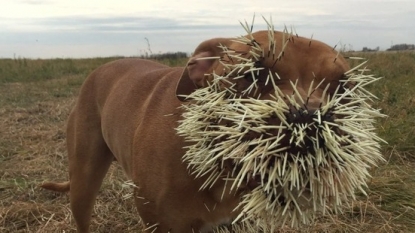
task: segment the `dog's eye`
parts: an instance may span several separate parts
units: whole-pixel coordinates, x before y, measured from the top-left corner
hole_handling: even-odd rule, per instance
[[[260,60],[256,61],[255,60],[254,67],[256,67],[257,68],[262,66],[262,61]]]
[[[254,81],[254,77],[253,77],[251,72],[248,72],[244,74],[244,79],[250,82],[253,82]]]

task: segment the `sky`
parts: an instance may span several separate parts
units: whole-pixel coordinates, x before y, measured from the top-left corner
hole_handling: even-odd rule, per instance
[[[0,58],[78,58],[120,56],[140,56],[150,52],[154,54],[172,52],[192,53],[199,43],[215,37],[236,37],[246,34],[239,22],[250,22],[255,14],[254,31],[267,29],[263,18],[271,19],[276,30],[282,30],[285,26],[289,29],[294,28],[298,35],[319,40],[333,46],[337,44],[346,49],[360,50],[364,47],[386,49],[395,44],[415,44],[415,0],[409,0],[245,0],[178,0],[172,1],[161,0],[0,0]]]

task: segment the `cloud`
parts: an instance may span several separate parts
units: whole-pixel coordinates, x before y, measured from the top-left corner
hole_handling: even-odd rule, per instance
[[[182,30],[215,29],[222,29],[230,27],[237,27],[236,23],[230,24],[207,24],[191,22],[181,19],[167,18],[145,17],[89,17],[79,16],[81,17],[72,16],[70,17],[55,17],[40,19],[34,19],[20,20],[20,27],[16,28],[9,28],[9,31],[22,32],[35,31],[44,31],[70,29],[82,31],[109,32],[124,32],[141,30],[142,31],[153,31],[164,30],[171,31]]]
[[[16,2],[23,4],[36,5],[40,5],[51,4],[52,2],[53,1],[43,0],[19,0]]]
[[[346,44],[352,44],[356,50],[364,46],[388,48],[392,40],[398,43],[415,43],[415,33],[412,28],[415,21],[415,2],[411,0],[367,0],[363,1],[357,0],[341,1],[321,0],[309,1],[303,0],[278,2],[266,0],[232,1],[215,0],[198,2],[198,4],[188,0],[179,0],[172,2],[161,0],[144,1],[126,0],[121,5],[108,0],[70,1],[21,0],[19,1],[6,1],[0,11],[0,29],[0,56],[10,56],[11,48],[25,56],[33,46],[43,47],[35,51],[47,51],[51,55],[55,49],[57,54],[72,54],[77,50],[81,56],[136,54],[139,50],[147,47],[144,37],[149,38],[154,51],[180,51],[191,52],[201,41],[215,37],[230,37],[245,34],[238,21],[246,20],[251,24],[252,16],[256,11],[254,30],[267,29],[261,15],[267,18],[272,17],[276,30],[282,30],[285,24],[289,28],[293,25],[300,36],[310,37],[313,33],[315,38],[334,46],[340,40]],[[88,45],[94,49],[87,50]],[[9,9],[16,9],[13,13]],[[45,49],[49,46],[54,49]]]

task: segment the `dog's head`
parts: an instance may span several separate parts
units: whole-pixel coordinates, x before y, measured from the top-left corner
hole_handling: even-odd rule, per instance
[[[232,181],[232,190],[246,190],[241,202],[239,218],[254,217],[277,225],[288,223],[295,225],[311,221],[314,212],[334,210],[354,194],[355,189],[366,185],[367,169],[383,158],[379,152],[379,138],[374,134],[373,119],[382,115],[367,103],[373,96],[362,87],[377,79],[357,69],[350,69],[347,62],[337,51],[323,43],[283,32],[269,30],[250,33],[246,36],[234,39],[220,38],[206,41],[198,46],[186,67],[177,88],[177,94],[181,100],[190,101],[183,105],[184,115],[177,132],[191,144],[183,158],[196,177],[205,177],[206,181],[202,188],[207,188],[221,178]]]
[[[274,91],[271,82],[266,83],[272,78],[282,92],[287,95],[292,95],[293,89],[291,83],[299,82],[296,89],[305,98],[311,84],[314,81],[314,85],[321,84],[320,88],[313,88],[314,92],[308,100],[308,105],[316,110],[321,101],[324,88],[330,83],[328,91],[333,93],[338,86],[340,81],[347,79],[345,74],[349,69],[348,64],[343,57],[338,55],[337,51],[321,42],[304,38],[281,32],[273,32],[272,36],[266,31],[260,31],[244,37],[238,38],[216,38],[203,42],[198,46],[187,64],[177,88],[177,96],[182,100],[196,89],[208,86],[213,82],[215,75],[226,78],[221,83],[222,88],[232,88],[234,93],[242,97],[252,97],[257,98],[260,94],[263,100]],[[249,88],[254,82],[255,88]]]

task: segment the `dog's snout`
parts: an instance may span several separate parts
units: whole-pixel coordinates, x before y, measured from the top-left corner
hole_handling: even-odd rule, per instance
[[[286,114],[287,120],[288,122],[296,124],[305,124],[312,123],[315,116],[316,110],[304,109],[292,109]]]
[[[328,122],[333,122],[335,119],[335,115],[330,111],[329,111],[324,114],[323,115],[320,109],[296,109],[292,108],[285,114],[286,118],[289,123],[298,124],[309,124],[314,122],[318,122],[320,125],[322,121]]]

